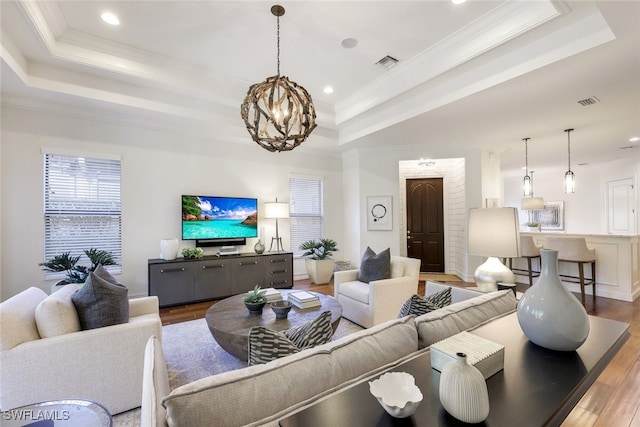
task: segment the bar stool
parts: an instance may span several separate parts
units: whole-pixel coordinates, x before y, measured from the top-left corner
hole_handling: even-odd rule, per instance
[[[588,248],[586,242],[586,238],[574,237],[546,237],[544,243],[544,248],[558,250],[558,261],[577,263],[578,265],[579,277],[567,275],[560,275],[561,278],[578,279],[580,284],[581,292],[581,296],[584,301],[585,293],[584,289],[585,285],[591,284],[594,299],[596,295],[596,250],[592,248]],[[591,264],[591,276],[590,281],[586,281],[584,271],[584,264]]]
[[[533,278],[540,276],[540,270],[534,271],[532,261],[537,258],[538,260],[538,268],[540,268],[540,252],[541,246],[536,245],[532,236],[521,236],[520,237],[521,254],[520,258],[526,259],[527,263],[527,270],[521,269],[512,269],[512,262],[513,258],[508,259],[509,268],[515,273],[527,273],[529,280],[529,286],[533,286]]]

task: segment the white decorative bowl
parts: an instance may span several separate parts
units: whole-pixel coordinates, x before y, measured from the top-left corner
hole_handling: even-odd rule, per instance
[[[376,397],[387,413],[396,418],[405,418],[411,416],[416,410],[423,398],[421,391],[415,384],[415,380],[413,376],[404,372],[390,372],[384,374],[374,381],[369,382],[370,390],[371,394]]]

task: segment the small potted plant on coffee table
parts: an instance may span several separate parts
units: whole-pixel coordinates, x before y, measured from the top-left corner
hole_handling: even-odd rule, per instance
[[[248,292],[244,298],[244,302],[251,315],[258,315],[262,314],[263,307],[266,303],[265,290],[261,290],[260,286],[256,285],[253,290]]]

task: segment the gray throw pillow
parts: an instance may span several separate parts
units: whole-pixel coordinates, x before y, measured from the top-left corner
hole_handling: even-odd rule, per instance
[[[81,327],[83,330],[92,329],[124,323],[128,323],[129,317],[128,289],[123,284],[118,283],[116,279],[101,266],[98,266],[95,271],[90,273],[82,286],[72,297],[72,301],[78,313]]]
[[[387,279],[391,277],[390,251],[389,247],[377,254],[368,247],[367,247],[361,261],[358,280],[365,283],[377,280]]]

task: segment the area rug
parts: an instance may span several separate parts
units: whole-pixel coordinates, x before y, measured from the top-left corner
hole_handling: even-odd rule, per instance
[[[163,331],[162,343],[168,369],[171,389],[204,377],[246,367],[247,363],[236,358],[223,350],[213,338],[207,326],[205,318],[191,321],[164,326]],[[364,328],[342,318],[333,337],[334,340]]]
[[[241,361],[222,349],[213,338],[207,326],[205,318],[163,326],[162,331],[162,344],[168,370],[171,389],[207,376],[242,368],[247,366],[247,362]],[[135,427],[139,425],[140,409],[130,411],[114,416],[113,427]],[[332,339],[335,340],[364,328],[342,318]]]

